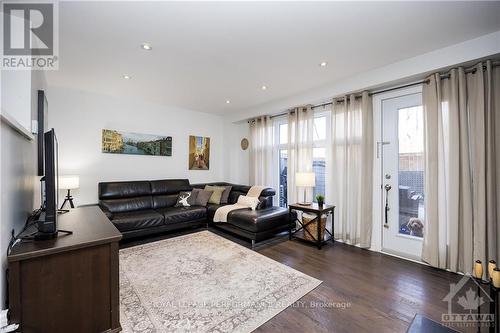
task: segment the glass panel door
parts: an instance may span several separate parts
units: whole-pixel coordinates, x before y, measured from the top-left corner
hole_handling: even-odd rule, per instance
[[[421,93],[415,93],[382,100],[382,153],[382,170],[383,200],[382,204],[383,216],[382,250],[388,252],[410,258],[420,259],[423,231],[425,227],[424,216],[425,212],[424,201],[424,137],[422,99]]]

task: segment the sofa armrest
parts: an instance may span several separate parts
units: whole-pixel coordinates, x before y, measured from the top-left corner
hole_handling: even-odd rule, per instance
[[[265,209],[272,207],[273,207],[273,196],[260,196],[259,199],[260,203],[257,205],[256,210],[260,210]]]
[[[108,218],[108,219],[112,220],[113,218],[113,213],[104,205],[103,205],[100,201],[98,205],[100,208]]]
[[[260,197],[271,197],[276,195],[276,192],[274,188],[268,187],[269,188],[265,188],[261,193]]]

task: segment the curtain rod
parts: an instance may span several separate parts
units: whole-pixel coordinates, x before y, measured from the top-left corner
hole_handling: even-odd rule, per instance
[[[431,81],[428,79],[424,80],[412,83],[398,86],[381,90],[374,91],[369,93],[369,96],[371,96],[396,90],[410,87],[423,84],[427,84]],[[311,108],[314,109],[323,107],[328,106],[333,104],[333,102],[326,102],[318,104],[312,105]],[[465,74],[474,73],[477,71],[477,68],[473,67],[469,67],[464,70]],[[286,112],[284,112],[270,116],[271,119],[285,115],[289,113],[288,109]],[[450,79],[450,73],[443,73],[439,75],[441,79]],[[500,61],[492,61],[492,67],[500,66]],[[363,96],[355,94],[355,98],[360,98]],[[483,70],[486,70],[487,66],[483,65]],[[249,123],[253,120],[249,120],[248,123]],[[448,72],[451,70],[449,68]]]

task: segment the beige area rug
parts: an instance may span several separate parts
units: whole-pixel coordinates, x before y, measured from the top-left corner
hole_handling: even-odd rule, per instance
[[[319,285],[321,281],[275,261],[208,231],[196,233],[120,250],[120,320],[124,332],[250,332],[257,328]]]

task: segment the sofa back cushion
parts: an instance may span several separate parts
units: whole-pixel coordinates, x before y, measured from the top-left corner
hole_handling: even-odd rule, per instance
[[[153,205],[152,203],[150,182],[146,181],[132,181],[128,182],[107,182],[99,183],[98,190],[100,204],[106,208],[112,213],[117,213],[141,210],[151,209]]]
[[[188,179],[167,179],[165,180],[159,180],[151,181],[151,191],[152,195],[178,194],[182,191],[191,191],[191,186]]]
[[[192,188],[190,184],[188,179],[168,179],[164,180],[159,180],[151,181],[151,189],[153,204],[153,206],[155,209],[175,206],[179,193],[183,191],[191,191]]]
[[[98,190],[99,200],[118,199],[135,197],[146,196],[151,196],[151,186],[149,181],[128,181],[126,182],[102,182],[98,184]]]
[[[136,197],[116,199],[100,200],[100,204],[106,208],[112,213],[118,213],[150,209],[153,207],[152,200],[151,196],[144,196],[140,197]]]
[[[168,195],[155,195],[152,197],[153,203],[153,208],[156,209],[175,206],[176,203],[178,198],[178,194],[172,194]]]

